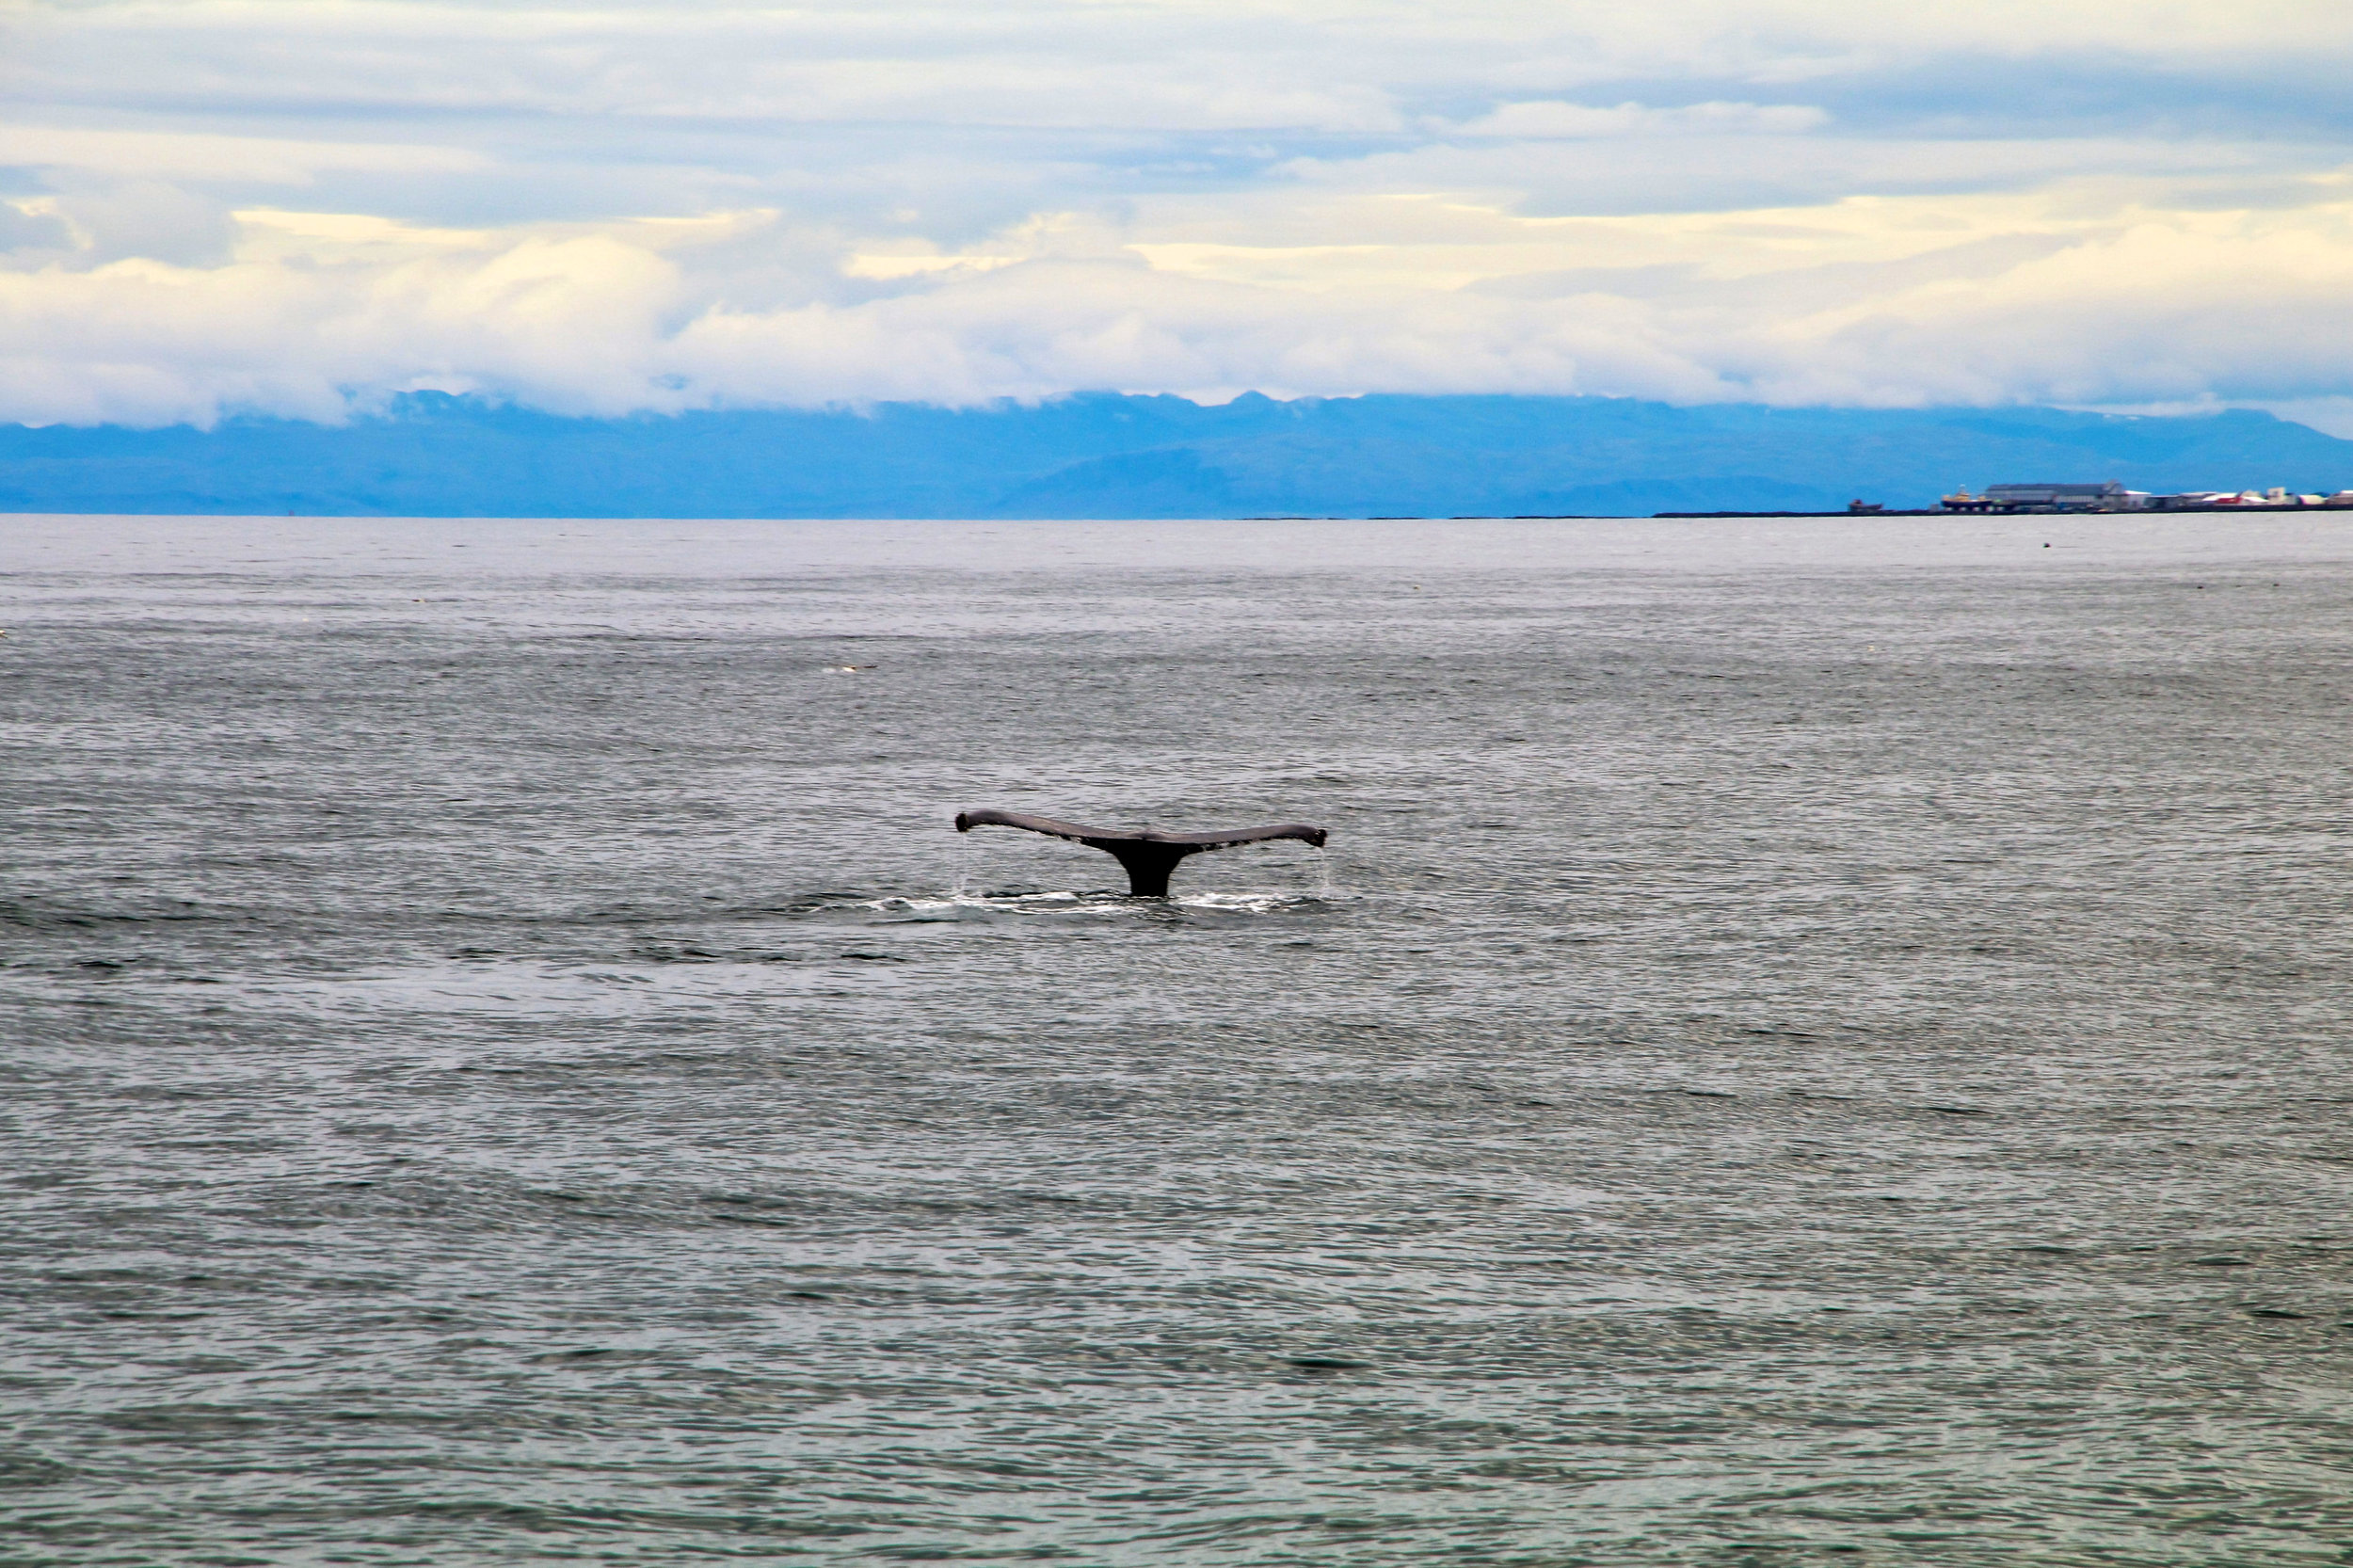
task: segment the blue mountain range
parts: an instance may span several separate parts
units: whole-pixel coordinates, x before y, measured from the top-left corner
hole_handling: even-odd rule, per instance
[[[1262,516],[1644,515],[1660,510],[1833,510],[1852,499],[1917,507],[1957,486],[2015,481],[2114,480],[2149,491],[2282,486],[2304,492],[2353,487],[2353,443],[2252,410],[2179,417],[2098,415],[2044,408],[1881,410],[1674,405],[1614,398],[1392,395],[1281,401],[1252,393],[1214,408],[1166,395],[1080,394],[1040,404],[954,409],[902,403],[859,409],[714,411],[614,419],[568,418],[472,397],[420,392],[340,426],[245,416],[211,427],[0,426],[0,511],[340,515],[1000,518]]]

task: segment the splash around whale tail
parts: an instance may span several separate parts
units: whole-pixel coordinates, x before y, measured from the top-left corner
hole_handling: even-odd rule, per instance
[[[1188,856],[1241,844],[1294,839],[1321,848],[1329,835],[1327,829],[1300,823],[1216,832],[1176,834],[1146,830],[1134,832],[1093,827],[1045,817],[987,809],[959,812],[953,821],[960,834],[984,825],[1007,826],[1080,843],[1114,856],[1128,873],[1132,896],[1167,897],[1169,877],[1177,864]]]

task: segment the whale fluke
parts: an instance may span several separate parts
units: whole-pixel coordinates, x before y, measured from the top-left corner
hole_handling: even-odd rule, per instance
[[[1327,829],[1300,823],[1225,831],[1184,834],[1151,831],[1130,832],[1086,826],[1046,817],[987,809],[959,812],[953,821],[959,833],[983,825],[1002,825],[1059,838],[1104,851],[1117,858],[1129,877],[1131,896],[1166,897],[1170,874],[1182,859],[1195,854],[1245,843],[1295,839],[1321,848],[1327,838]]]

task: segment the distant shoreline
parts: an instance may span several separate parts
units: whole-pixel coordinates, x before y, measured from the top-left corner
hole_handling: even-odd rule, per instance
[[[2353,507],[2268,504],[2220,505],[2129,508],[2044,508],[2025,507],[2004,510],[1964,510],[1938,507],[1908,509],[1899,508],[1841,509],[1825,511],[1764,511],[1658,512],[1648,515],[1655,520],[1726,519],[1749,517],[1792,518],[1868,517],[1937,517],[1942,518],[2117,516],[2171,516],[2194,514],[2273,514],[2316,512],[2353,512]]]
[[[1626,520],[1865,518],[2150,517],[2203,514],[2225,515],[2270,515],[2328,512],[2353,515],[2353,507],[2334,506],[2238,504],[2230,505],[2100,509],[2020,508],[2009,510],[1967,511],[1939,507],[1802,510],[1768,510],[1664,511],[1643,514],[1563,513],[1550,514],[1385,514],[1367,517],[1337,514],[1256,514],[1230,520],[1252,521],[1384,521],[1567,520],[1611,518]]]
[[[211,427],[0,426],[0,509],[29,514],[984,519],[1139,519],[1401,515],[1448,518],[1835,515],[1856,498],[1945,497],[1960,475],[2088,474],[2148,494],[2209,494],[2220,476],[2326,495],[2353,480],[2353,442],[2248,409],[2198,416],[2109,416],[2035,408],[1891,410],[1668,405],[1604,398],[1381,395],[1284,403],[1253,394],[1212,408],[1168,396],[1084,393],[1032,406],[710,410],[632,420],[571,417],[442,393],[410,393],[338,426],[247,414]]]

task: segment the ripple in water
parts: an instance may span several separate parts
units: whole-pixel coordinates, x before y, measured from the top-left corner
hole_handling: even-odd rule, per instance
[[[24,519],[8,540],[0,966],[8,1159],[0,1471],[14,1556],[26,1563],[1057,1560],[1093,1564],[2280,1564],[2336,1561],[2353,1530],[2353,1268],[2344,723],[2353,557],[2335,520],[2071,520],[2063,552],[2030,522],[1120,526],[286,522]],[[968,804],[1175,826],[1304,818],[1333,827],[1331,859],[1280,847],[1190,859],[1169,902],[1128,900],[1092,851],[952,832]]]

